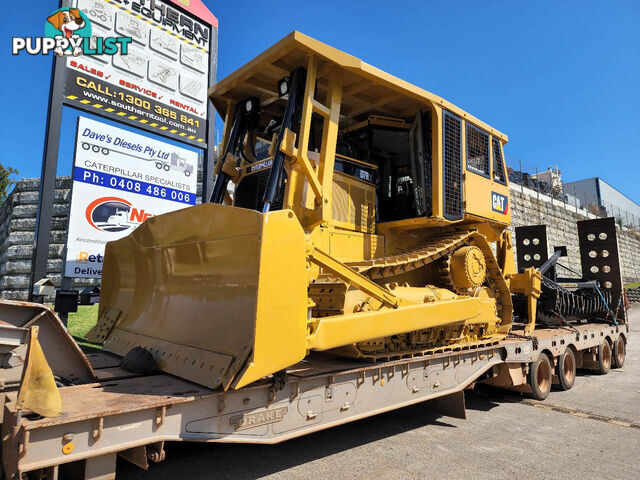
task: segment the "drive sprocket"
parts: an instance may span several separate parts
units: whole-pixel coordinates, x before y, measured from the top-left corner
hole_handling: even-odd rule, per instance
[[[466,245],[456,249],[453,253],[442,260],[440,271],[444,284],[457,293],[463,295],[467,295],[471,292],[485,283],[487,270],[486,259],[482,251],[479,247],[471,245]]]

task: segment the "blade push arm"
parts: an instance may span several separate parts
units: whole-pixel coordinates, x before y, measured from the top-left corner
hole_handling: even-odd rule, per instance
[[[251,138],[258,123],[260,112],[259,99],[252,97],[238,103],[235,108],[233,124],[224,151],[219,158],[216,167],[217,178],[209,201],[212,203],[222,203],[225,197],[226,188],[231,176],[224,171],[222,167],[229,154],[239,158],[244,153],[242,152],[244,140],[247,135]]]
[[[273,163],[264,194],[264,202],[263,213],[269,212],[272,203],[277,196],[282,176],[284,164],[285,154],[280,148],[286,131],[291,130],[296,116],[296,112],[299,111],[301,92],[304,88],[306,73],[303,68],[298,68],[291,73],[289,83],[288,99],[279,133],[278,134],[274,151]]]

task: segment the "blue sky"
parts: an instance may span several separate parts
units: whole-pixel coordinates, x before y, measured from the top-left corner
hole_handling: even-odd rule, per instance
[[[298,30],[356,56],[373,65],[443,97],[509,135],[507,158],[520,160],[531,170],[558,164],[566,182],[598,175],[640,204],[640,151],[640,4],[637,0],[526,2],[516,1],[400,2],[362,1],[286,2],[279,9],[276,2],[221,2],[204,0],[220,21],[218,78],[224,77],[294,29]],[[40,174],[51,65],[51,57],[10,56],[10,37],[42,35],[46,16],[57,7],[57,0],[38,0],[34,2],[8,2],[0,21],[5,37],[0,52],[5,68],[0,80],[5,128],[0,129],[0,163],[19,169],[21,177],[36,177]],[[65,108],[61,143],[73,143],[76,112]],[[68,174],[71,169],[71,149],[61,149],[59,172]]]

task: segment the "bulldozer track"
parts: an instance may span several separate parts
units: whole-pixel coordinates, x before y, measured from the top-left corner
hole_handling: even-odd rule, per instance
[[[474,232],[470,231],[463,231],[434,238],[430,241],[400,254],[382,258],[356,262],[347,262],[346,264],[358,272],[372,279],[379,279],[397,275],[423,266],[449,254],[464,243]]]
[[[462,230],[438,236],[428,242],[396,255],[370,260],[354,262],[346,262],[346,265],[361,274],[373,280],[378,280],[388,278],[423,267],[443,258],[447,259],[455,250],[463,246],[474,245],[480,248],[485,256],[487,267],[487,284],[494,294],[496,302],[496,313],[500,320],[497,324],[497,332],[477,341],[451,341],[430,349],[404,349],[378,353],[364,352],[356,345],[341,348],[349,349],[359,357],[374,360],[392,359],[425,355],[447,351],[462,347],[476,348],[491,345],[506,337],[510,330],[512,319],[512,311],[511,293],[489,243],[484,236],[474,230]],[[349,285],[330,276],[322,277],[319,282],[310,286],[310,296],[317,297],[345,293]],[[345,312],[336,305],[326,309],[326,305],[320,308],[321,316],[339,315]],[[446,271],[441,280],[447,285]]]

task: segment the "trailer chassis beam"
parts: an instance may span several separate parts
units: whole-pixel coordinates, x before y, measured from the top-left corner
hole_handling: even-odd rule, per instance
[[[102,478],[87,476],[94,467],[105,466],[119,452],[164,441],[192,441],[224,443],[274,444],[310,433],[405,406],[454,394],[450,399],[452,409],[445,409],[447,402],[436,402],[428,408],[435,412],[464,416],[463,399],[459,393],[492,367],[503,362],[506,354],[503,348],[494,346],[382,363],[363,367],[361,363],[349,362],[352,368],[328,373],[320,373],[309,376],[288,375],[288,381],[280,391],[274,393],[270,383],[264,382],[235,391],[216,392],[184,402],[133,411],[117,411],[102,415],[99,411],[89,415],[69,416],[63,420],[44,422],[25,418],[15,429],[15,411],[9,403],[5,404],[5,420],[3,428],[3,460],[7,479],[16,474],[40,470],[51,472],[59,466],[89,460],[85,465],[85,478]],[[65,387],[78,390],[88,386]],[[122,386],[114,387],[119,393]],[[159,414],[164,407],[165,415]]]

